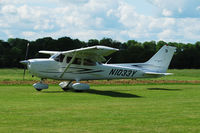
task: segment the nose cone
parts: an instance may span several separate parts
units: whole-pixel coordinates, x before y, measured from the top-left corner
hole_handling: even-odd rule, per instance
[[[24,60],[19,62],[22,64],[27,65],[30,63],[28,60]]]

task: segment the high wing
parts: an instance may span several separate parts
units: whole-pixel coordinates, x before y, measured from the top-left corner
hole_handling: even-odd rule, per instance
[[[47,51],[43,50],[38,52],[40,53],[52,55],[59,53],[62,53],[58,51]]]
[[[107,60],[104,57],[109,55],[119,50],[114,48],[103,46],[91,46],[93,47],[82,48],[73,50],[65,51],[64,51],[60,53],[64,55],[68,55],[73,56],[76,52],[76,57],[82,57],[90,59],[94,61],[100,61],[98,62],[105,61]]]
[[[105,61],[107,60],[104,57],[109,55],[119,50],[114,48],[103,46],[91,46],[93,47],[82,48],[73,50],[65,51],[47,51],[43,50],[38,52],[40,53],[52,55],[56,54],[60,54],[72,56],[76,53],[76,57],[82,57],[86,58],[91,59],[94,61],[100,61],[98,62]]]

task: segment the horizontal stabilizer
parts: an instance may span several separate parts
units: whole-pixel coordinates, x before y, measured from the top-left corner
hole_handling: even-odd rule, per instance
[[[151,72],[145,72],[146,75],[155,75],[155,76],[157,75],[160,76],[158,75],[162,76],[173,75],[173,73],[163,73]]]

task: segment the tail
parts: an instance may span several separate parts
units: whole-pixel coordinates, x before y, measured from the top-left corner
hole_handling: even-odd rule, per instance
[[[168,68],[174,53],[176,49],[175,47],[169,46],[164,45],[155,55],[146,62],[144,63],[147,64],[149,70],[160,73],[164,73],[166,72]]]

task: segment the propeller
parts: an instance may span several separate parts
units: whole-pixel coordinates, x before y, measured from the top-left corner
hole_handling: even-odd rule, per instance
[[[26,67],[27,63],[28,63],[27,59],[28,59],[29,45],[29,42],[27,45],[26,51],[25,60],[20,62],[23,64],[26,64],[26,65],[24,65],[23,79],[24,81],[25,75],[25,74],[27,66]]]

